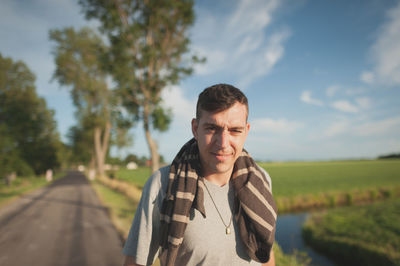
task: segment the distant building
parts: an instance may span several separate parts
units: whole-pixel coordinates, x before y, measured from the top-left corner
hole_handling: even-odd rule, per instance
[[[134,162],[129,162],[126,166],[127,169],[130,170],[134,170],[138,168],[138,165]]]

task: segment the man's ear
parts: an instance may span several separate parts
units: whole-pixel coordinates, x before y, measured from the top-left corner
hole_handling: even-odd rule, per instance
[[[192,133],[195,139],[197,140],[197,135],[198,137],[197,133],[198,125],[197,119],[193,118],[191,123],[192,129]]]
[[[248,122],[246,125],[246,139],[247,137],[250,129],[250,125]]]

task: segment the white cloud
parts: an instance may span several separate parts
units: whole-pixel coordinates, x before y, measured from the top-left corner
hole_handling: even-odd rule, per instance
[[[375,65],[372,73],[364,72],[360,78],[367,83],[376,80],[380,83],[391,85],[400,85],[400,2],[387,13],[387,21],[382,27],[377,39],[371,49],[372,58]]]
[[[195,115],[196,101],[187,100],[184,96],[183,89],[178,86],[172,86],[162,91],[162,96],[163,100],[166,107],[171,108],[174,116],[174,120],[181,121],[185,123],[185,125],[190,124],[191,119],[196,116]]]
[[[332,107],[333,107],[338,110],[343,112],[352,113],[356,113],[359,111],[358,107],[350,103],[349,101],[345,100],[339,100],[341,101],[336,101],[332,103]]]
[[[328,137],[328,138],[332,137],[345,133],[349,128],[349,122],[346,120],[342,120],[340,121],[336,121],[331,124],[321,132],[323,137]]]
[[[347,100],[342,100],[336,101],[331,104],[332,107],[340,111],[348,113],[356,113],[362,110],[363,110],[367,109],[371,107],[371,102],[370,98],[366,97],[359,97],[354,100],[355,104],[352,103]]]
[[[238,61],[238,69],[240,70],[240,74],[239,87],[247,87],[251,82],[257,78],[268,74],[282,57],[283,57],[284,53],[284,48],[283,44],[286,39],[291,35],[288,29],[283,29],[282,31],[272,34],[268,40],[264,47],[252,54],[247,54],[243,56],[248,58],[243,58],[239,59],[243,62],[247,62],[240,64]]]
[[[375,80],[375,76],[373,72],[370,72],[366,71],[362,73],[360,77],[361,81],[362,81],[367,84],[372,84],[374,81]]]
[[[202,47],[194,47],[194,49],[195,53],[202,57],[206,56],[207,61],[205,62],[207,63],[200,64],[196,64],[194,68],[195,73],[198,75],[208,75],[212,73],[214,73],[223,69],[225,64],[227,55],[224,51],[217,50],[211,51],[213,50],[207,50]]]
[[[340,136],[353,137],[375,137],[379,139],[383,139],[390,136],[398,136],[400,133],[400,115],[395,117],[391,117],[380,120],[374,121],[370,121],[354,119],[342,119],[334,121],[323,130],[321,136],[329,138]]]
[[[360,98],[356,98],[355,101],[361,110],[362,109],[367,109],[371,107],[371,102],[370,98],[366,97],[358,97]]]
[[[362,87],[356,87],[354,88],[350,88],[345,91],[346,95],[352,96],[357,95],[358,95],[362,94],[366,92],[366,89]]]
[[[304,126],[303,125],[303,124],[299,122],[295,121],[289,121],[286,119],[276,119],[276,120],[269,118],[257,118],[259,119],[255,119],[250,122],[251,126],[251,132],[252,130],[255,134],[267,132],[268,133],[283,134],[287,134],[292,133],[296,130]]]
[[[196,74],[207,75],[217,75],[220,77],[226,74],[233,74],[237,79],[232,81],[237,83],[238,87],[244,88],[251,84],[257,78],[268,74],[284,55],[284,42],[290,37],[290,30],[286,28],[267,34],[267,30],[271,23],[273,15],[281,3],[276,0],[256,0],[252,1],[240,0],[233,9],[221,14],[210,14],[210,9],[197,9],[198,19],[193,29],[192,35],[193,46],[199,55],[207,57],[207,63],[195,67]]]
[[[332,97],[339,91],[340,87],[336,85],[333,85],[329,87],[326,90],[326,92],[327,96]]]
[[[252,1],[244,0],[240,0],[238,5],[235,11],[229,19],[228,21],[229,25],[229,30],[236,33],[235,36],[240,37],[246,35],[250,32],[261,31],[270,24],[272,18],[272,14],[277,8],[279,4],[279,0],[271,0],[267,1],[259,0]]]
[[[305,90],[307,91],[303,91],[300,97],[300,100],[308,104],[316,105],[318,106],[322,106],[325,104],[320,100],[312,98],[311,91]]]
[[[387,118],[383,120],[366,122],[362,124],[354,126],[354,129],[352,130],[354,135],[361,136],[380,136],[382,137],[389,134],[393,134],[398,136],[400,133],[400,118],[399,116],[397,117],[393,117]]]

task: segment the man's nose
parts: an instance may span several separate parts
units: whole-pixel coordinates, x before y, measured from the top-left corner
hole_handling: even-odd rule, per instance
[[[229,132],[226,130],[221,130],[218,135],[217,139],[217,143],[220,148],[225,148],[229,146]]]

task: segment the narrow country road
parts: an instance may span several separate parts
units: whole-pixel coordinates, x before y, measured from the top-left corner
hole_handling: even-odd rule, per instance
[[[107,214],[107,210],[102,207],[95,193],[84,176],[80,172],[70,171],[64,178],[57,180],[51,185],[25,196],[0,210],[0,266],[19,266],[23,265],[42,266],[107,266],[122,265],[123,257],[121,253],[122,243]]]

